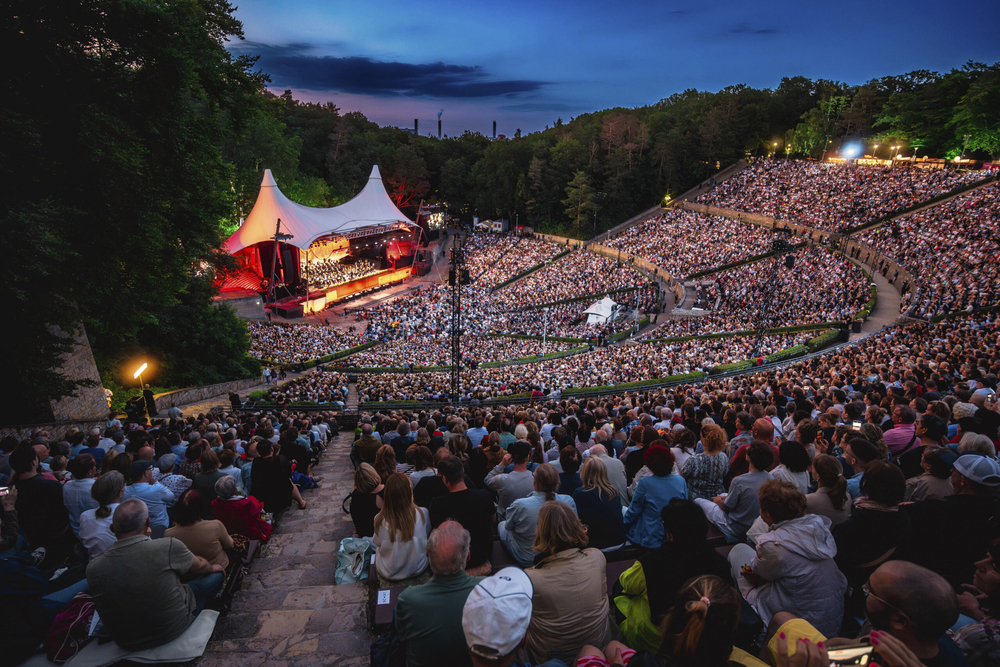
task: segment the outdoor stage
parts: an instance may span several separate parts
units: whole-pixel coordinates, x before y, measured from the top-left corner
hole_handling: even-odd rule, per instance
[[[322,290],[313,291],[306,297],[301,298],[304,314],[313,313],[324,309],[328,304],[343,300],[354,294],[376,287],[405,280],[412,274],[413,266],[397,269],[391,269]]]

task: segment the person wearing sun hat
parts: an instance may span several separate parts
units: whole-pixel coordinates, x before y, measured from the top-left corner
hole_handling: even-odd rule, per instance
[[[532,612],[533,585],[529,577],[520,568],[508,567],[481,581],[470,592],[463,608],[462,627],[471,655],[474,667],[508,667],[515,664],[518,650],[526,646],[528,628]],[[566,667],[565,663],[559,660],[548,660],[533,667]],[[532,667],[532,663],[516,663],[517,667]]]
[[[989,547],[985,527],[995,514],[997,498],[1000,491],[1000,464],[995,459],[975,453],[965,453],[954,461],[951,479],[955,494],[942,499],[927,500],[903,506],[911,521],[910,539],[901,557],[939,573],[956,586],[970,581],[975,569],[975,563]]]

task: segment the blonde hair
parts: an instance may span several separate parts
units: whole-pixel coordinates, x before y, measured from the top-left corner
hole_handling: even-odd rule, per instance
[[[588,542],[587,530],[582,524],[576,512],[567,504],[557,501],[551,501],[543,504],[539,511],[537,527],[533,544],[533,548],[537,553],[550,554],[565,548],[585,548]]]
[[[732,638],[739,620],[740,603],[737,591],[715,575],[703,575],[693,580],[678,593],[673,607],[661,625],[661,643],[659,649],[661,655],[669,656],[684,664],[726,664],[732,649]]]
[[[618,496],[618,491],[610,481],[607,472],[607,466],[603,461],[594,456],[590,456],[584,462],[581,471],[581,479],[583,488],[587,489],[596,488],[603,492],[610,498],[614,498]]]
[[[720,426],[713,424],[701,427],[701,439],[705,452],[709,454],[718,453],[726,447],[727,441],[726,431]]]
[[[383,522],[387,523],[389,540],[394,543],[398,532],[400,542],[407,542],[413,539],[418,508],[413,502],[412,491],[412,486],[408,477],[400,473],[394,473],[386,480],[382,511],[374,518],[374,528],[377,533]]]
[[[354,479],[355,489],[363,493],[370,493],[382,483],[379,474],[370,464],[363,462],[359,466],[355,472]]]
[[[534,478],[534,485],[536,490],[546,493],[546,501],[553,501],[556,497],[556,489],[558,488],[560,481],[557,469],[549,463],[545,463],[535,467]]]

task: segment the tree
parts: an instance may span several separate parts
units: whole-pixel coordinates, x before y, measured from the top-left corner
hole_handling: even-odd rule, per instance
[[[996,64],[982,74],[969,86],[968,90],[959,101],[949,125],[956,132],[956,140],[961,142],[965,147],[965,134],[969,137],[967,147],[968,151],[980,150],[990,154],[994,160],[1000,157],[1000,64]],[[949,153],[949,157],[957,156],[961,151],[956,145]]]
[[[572,179],[565,188],[566,198],[562,200],[562,204],[566,207],[564,212],[574,223],[574,228],[578,233],[581,229],[581,223],[584,217],[595,211],[596,207],[596,197],[591,187],[586,174],[582,171],[577,171]]]
[[[159,323],[162,313],[180,302],[198,266],[211,261],[223,237],[223,222],[232,219],[235,169],[223,158],[223,145],[232,145],[262,113],[264,75],[253,72],[253,59],[232,56],[225,48],[227,40],[242,38],[242,28],[227,0],[183,0],[171,3],[89,0],[71,3],[44,3],[16,0],[8,4],[7,46],[25,57],[3,73],[0,131],[6,140],[1,168],[6,192],[0,227],[9,259],[0,270],[8,296],[8,313],[18,324],[9,328],[0,368],[3,375],[2,420],[9,422],[46,421],[47,403],[74,389],[60,373],[59,353],[69,348],[57,331],[72,331],[82,322],[99,361],[118,353],[124,343]],[[182,351],[189,341],[173,339],[162,353],[172,355]],[[203,344],[215,344],[225,332],[208,331]]]
[[[412,145],[406,144],[397,148],[390,163],[387,167],[386,180],[389,186],[389,195],[398,208],[416,208],[429,191],[428,172],[423,159],[418,152]]]

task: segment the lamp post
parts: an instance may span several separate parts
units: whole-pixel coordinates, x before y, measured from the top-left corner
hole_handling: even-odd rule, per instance
[[[147,363],[143,363],[133,374],[133,378],[139,380],[140,396],[142,396],[143,409],[147,420],[148,420],[149,416],[144,395],[143,394],[144,386],[141,375],[147,369],[148,365]]]
[[[968,142],[972,134],[964,134],[964,143],[959,162],[961,163],[964,159],[964,154],[966,150]]]
[[[829,140],[829,135],[827,135],[827,139],[821,158],[821,162],[825,161],[825,156],[828,150],[830,144],[832,143],[830,139]]]
[[[877,149],[879,148],[879,144],[875,144],[873,150],[873,156],[876,160],[877,158]]]

